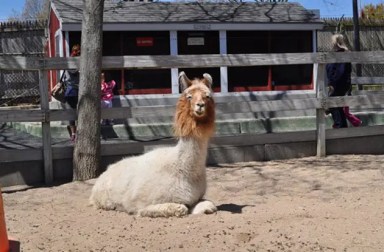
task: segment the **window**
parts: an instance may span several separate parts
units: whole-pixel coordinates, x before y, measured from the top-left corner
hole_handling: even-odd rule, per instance
[[[250,91],[268,88],[268,80],[269,66],[248,66],[246,67],[228,67],[228,79],[229,85],[228,89],[230,92],[239,91]],[[264,53],[268,53],[269,49],[269,32],[265,31],[227,31],[227,50],[228,54],[243,54]]]
[[[123,52],[122,50],[123,55],[170,55],[170,35],[168,31],[133,31],[131,32],[122,32],[122,36]]]
[[[262,66],[240,67],[228,67],[228,73],[229,91],[251,91],[255,90],[296,89],[302,89],[311,88],[306,85],[312,84],[312,65],[284,65],[280,66]],[[312,31],[227,31],[227,49],[228,54],[273,53],[289,53],[312,52]]]
[[[217,31],[178,31],[178,55],[209,54],[220,54],[219,32]],[[196,77],[201,78],[204,73],[208,73],[212,76],[213,80],[213,88],[215,92],[219,92],[221,84],[220,72],[220,68],[188,68],[184,69],[179,69],[179,71],[185,71],[187,76],[191,79]]]
[[[130,31],[121,33],[122,40],[122,55],[170,55],[170,36],[168,31]],[[149,70],[124,70],[124,89],[120,92],[131,94],[144,94],[167,93],[171,93],[171,69],[151,69]]]
[[[124,70],[124,78],[125,82],[124,84],[125,88],[124,93],[133,94],[142,94],[171,93],[171,69],[151,69],[149,70]]]
[[[312,31],[277,31],[275,32],[271,32],[271,53],[295,53],[312,52]],[[272,85],[276,86],[297,85],[303,85],[308,84],[312,82],[312,64],[305,65],[290,65],[272,66]]]

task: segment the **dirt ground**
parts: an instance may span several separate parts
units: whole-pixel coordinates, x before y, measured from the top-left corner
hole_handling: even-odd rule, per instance
[[[96,210],[88,205],[88,199],[93,181],[70,183],[48,188],[37,188],[20,191],[3,193],[8,234],[20,240],[22,251],[384,251],[384,155],[333,155],[320,160],[315,157],[279,161],[226,164],[208,168],[208,190],[206,198],[215,202],[219,210],[215,215],[191,215],[181,218],[155,219],[135,217],[121,212]]]

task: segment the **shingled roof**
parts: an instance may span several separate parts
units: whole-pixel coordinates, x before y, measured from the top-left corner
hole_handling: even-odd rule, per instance
[[[322,23],[318,16],[314,15],[311,11],[307,10],[298,3],[289,2],[269,3],[245,2],[238,3],[228,2],[134,2],[124,2],[118,3],[111,1],[105,1],[104,12],[104,23],[141,23],[223,23],[315,23]],[[56,12],[62,24],[74,24],[81,23],[82,18],[83,0],[52,0],[52,7]]]

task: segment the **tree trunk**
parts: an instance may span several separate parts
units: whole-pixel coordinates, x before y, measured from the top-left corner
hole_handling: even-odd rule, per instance
[[[353,18],[354,36],[354,50],[356,51],[360,51],[360,29],[359,22],[358,5],[357,0],[353,0],[352,2],[353,6]],[[362,76],[362,73],[361,64],[356,64],[356,76],[358,77]],[[362,85],[358,85],[358,90],[363,90]]]
[[[101,87],[100,89],[101,75],[102,43],[102,31],[104,0],[83,0],[84,4],[82,26],[81,46],[80,79],[79,92],[78,115],[77,139],[74,147],[73,166],[73,180],[79,180],[81,181],[97,177],[100,173],[100,128],[101,111],[100,107]]]

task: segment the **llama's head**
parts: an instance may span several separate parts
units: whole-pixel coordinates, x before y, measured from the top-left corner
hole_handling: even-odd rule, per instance
[[[212,97],[213,93],[211,89],[212,82],[212,78],[209,74],[205,73],[202,79],[197,79],[190,80],[183,71],[179,75],[179,82],[182,92],[182,94],[178,101],[177,106],[174,125],[175,135],[178,137],[186,137],[209,138],[214,133],[215,111],[215,105]]]

